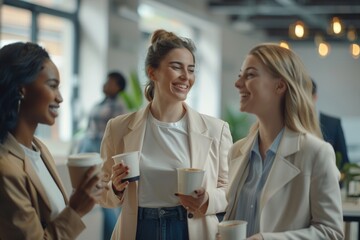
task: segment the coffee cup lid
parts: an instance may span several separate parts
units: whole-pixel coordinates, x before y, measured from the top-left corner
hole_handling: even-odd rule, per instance
[[[69,156],[68,159],[67,165],[70,166],[87,166],[96,165],[102,163],[101,157],[100,157],[99,153],[93,152],[89,152],[91,153],[82,153],[74,154]]]

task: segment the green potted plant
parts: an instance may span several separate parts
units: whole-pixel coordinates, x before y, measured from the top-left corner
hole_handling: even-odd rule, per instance
[[[129,83],[129,87],[124,91],[118,94],[120,95],[120,96],[124,101],[128,109],[128,110],[133,111],[137,110],[142,106],[143,102],[143,94],[138,75],[136,71],[132,71],[130,74]]]

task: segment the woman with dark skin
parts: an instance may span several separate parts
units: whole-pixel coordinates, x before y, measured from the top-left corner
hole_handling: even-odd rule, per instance
[[[90,169],[85,175],[79,187],[73,193],[69,201],[56,169],[55,163],[48,149],[39,139],[34,136],[38,124],[54,125],[60,104],[63,100],[59,90],[60,79],[58,69],[51,60],[46,50],[36,44],[18,42],[7,45],[0,49],[0,239],[75,239],[85,227],[81,219],[86,214],[93,208],[99,195],[102,191],[98,175],[93,176],[94,168]]]

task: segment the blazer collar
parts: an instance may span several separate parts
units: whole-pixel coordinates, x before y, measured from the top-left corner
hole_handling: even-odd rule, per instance
[[[150,107],[150,102],[146,107],[141,109],[134,113],[134,115],[133,119],[129,122],[128,127],[129,132],[124,136],[124,152],[137,151],[141,151],[145,132],[147,117]]]
[[[204,120],[201,115],[190,107],[185,103],[183,103],[185,108],[187,112],[189,136],[190,156],[190,161],[191,167],[198,168],[203,168],[204,164],[205,164],[212,141],[212,139],[206,135],[208,131],[207,125],[205,124]],[[147,117],[150,107],[150,103],[146,107],[141,109],[134,113],[135,114],[134,118],[130,122],[128,126],[129,132],[124,138],[124,151],[130,151],[141,150],[143,141],[139,140],[144,138]],[[139,139],[138,141],[134,141],[134,139]]]
[[[290,162],[288,161],[287,157],[299,151],[300,147],[300,137],[301,133],[296,133],[285,127],[284,133],[275,156],[274,162],[265,185],[263,191],[260,201],[260,212],[261,212],[267,201],[279,190],[300,173],[300,170]],[[234,152],[234,156],[239,156],[232,160],[233,163],[232,168],[228,171],[234,171],[235,174],[231,174],[232,178],[228,180],[233,183],[230,187],[229,194],[235,194],[234,203],[228,205],[237,206],[237,197],[241,188],[245,182],[249,169],[249,156],[256,137],[258,136],[258,131],[253,131],[245,138],[240,141],[244,142],[238,152]],[[235,209],[230,209],[230,217],[235,215]]]
[[[208,134],[208,128],[201,114],[200,114],[184,103],[184,106],[187,112],[188,122],[190,154],[190,163],[191,167],[196,168],[203,169],[209,154],[210,148],[213,140]]]
[[[19,144],[13,135],[9,134],[8,135],[4,145],[7,148],[10,153],[24,162],[24,170],[28,176],[46,205],[48,208],[50,212],[51,210],[51,206],[49,200],[47,196],[44,188],[41,182],[30,161],[32,161],[25,155],[24,151]]]
[[[286,127],[277,152],[275,156],[274,162],[269,174],[268,179],[265,184],[261,198],[260,203],[260,213],[266,203],[272,196],[300,173],[300,169],[299,169],[289,161],[288,157],[293,154],[299,151],[300,147],[301,133],[295,132],[287,128]]]

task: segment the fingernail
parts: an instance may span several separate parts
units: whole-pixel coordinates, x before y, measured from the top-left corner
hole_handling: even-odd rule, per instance
[[[179,196],[179,194],[178,193],[174,193],[175,196]]]
[[[198,191],[197,190],[193,191],[197,194],[198,194]]]

